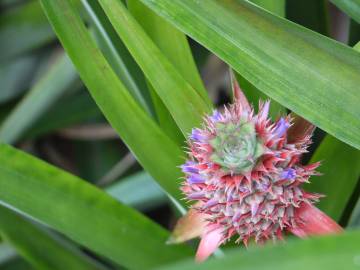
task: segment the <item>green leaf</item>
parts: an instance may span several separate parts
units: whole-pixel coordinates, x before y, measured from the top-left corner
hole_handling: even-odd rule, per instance
[[[239,84],[245,95],[250,103],[252,103],[256,111],[258,111],[258,105],[260,100],[264,101],[269,99],[269,97],[256,88],[256,87],[244,78],[238,73],[234,73],[237,80]],[[282,17],[284,17],[285,13],[285,1],[280,0],[252,0],[250,1],[265,9]],[[280,104],[275,101],[270,99],[271,100],[271,104],[269,113],[271,117],[275,120],[281,114],[286,113],[286,109]]]
[[[352,18],[358,22],[356,23],[360,23],[360,1],[358,0],[329,0],[335,5],[342,10]]]
[[[329,135],[327,135],[323,140],[315,152],[310,162],[311,163],[321,161],[322,165],[317,170],[323,174],[320,176],[311,177],[311,184],[304,187],[308,190],[319,193],[326,196],[316,205],[334,219],[339,220],[354,190],[360,175],[360,151],[351,147],[344,143]]]
[[[144,172],[140,172],[122,179],[116,183],[105,189],[109,194],[123,203],[131,206],[140,210],[148,210],[155,207],[160,205],[168,201],[168,199],[166,195],[154,181],[148,173]]]
[[[240,270],[261,270],[265,269],[288,270],[321,269],[334,270],[343,269],[350,270],[359,268],[359,251],[360,231],[352,231],[354,232],[345,233],[341,235],[324,237],[305,240],[291,240],[287,243],[274,246],[270,244],[265,247],[253,248],[246,250],[233,249],[232,251],[226,252],[226,256],[222,259],[212,260],[199,264],[190,261],[157,269],[176,270],[216,270],[220,269],[225,270],[235,269]]]
[[[143,71],[148,80],[150,81],[155,90],[166,106],[184,135],[188,135],[192,128],[199,125],[202,121],[203,114],[209,111],[211,108],[199,95],[183,77],[146,34],[142,28],[130,14],[120,1],[114,0],[101,0],[100,3],[112,24],[126,46]]]
[[[164,104],[154,89],[150,82],[148,82],[148,88],[150,92],[155,110],[156,114],[156,118],[159,126],[165,134],[180,146],[183,146],[185,139],[184,137],[169,111]]]
[[[360,84],[360,54],[350,48],[336,42],[290,22],[270,14],[245,1],[179,0],[170,1],[162,0],[140,0],[157,13],[170,21],[187,34],[215,53],[232,67],[257,88],[291,110],[305,118],[334,136],[355,147],[360,148],[360,96],[357,89]]]
[[[209,98],[206,90],[201,79],[193,58],[186,36],[166,21],[144,5],[138,0],[127,0],[128,8],[134,17],[161,51],[176,68],[185,80],[191,84],[191,85],[209,106],[213,106]]]
[[[36,225],[31,223],[24,218],[10,210],[0,205],[0,233],[3,238],[12,244],[21,255],[25,258],[37,269],[47,269],[52,270],[59,269],[85,269],[104,269],[101,267],[96,265],[88,258],[78,250],[72,247],[67,243],[53,235]]]
[[[151,106],[150,97],[143,77],[139,68],[133,66],[137,64],[132,60],[130,55],[123,44],[118,38],[116,33],[111,26],[99,4],[95,1],[82,0],[82,2],[89,16],[91,25],[93,26],[95,36],[99,45],[105,56],[116,73],[135,99],[139,102],[146,111],[151,114],[153,110]]]
[[[340,220],[342,216],[346,206],[350,199],[356,187],[360,174],[360,151],[350,147],[331,136],[327,135],[320,144],[313,156],[310,162],[323,161],[323,165],[318,169],[324,174],[318,179],[313,179],[309,189],[316,192],[323,193],[326,197],[321,200],[318,206],[320,208],[336,220]],[[350,226],[354,226],[359,217],[360,209],[360,202],[353,211],[349,224]],[[354,49],[360,51],[355,46]]]
[[[56,57],[56,59],[47,72],[43,74],[41,78],[36,83],[0,126],[0,141],[11,144],[18,140],[27,129],[43,114],[49,109],[62,94],[75,84],[78,78],[77,74],[71,62],[64,53],[59,53]]]
[[[16,8],[12,9],[1,15],[0,22],[0,61],[2,62],[20,54],[36,48],[54,39],[54,34],[42,11],[38,1],[29,1],[27,4],[20,5]]]
[[[128,8],[136,20],[138,21],[149,36],[167,57],[178,70],[184,76],[188,75],[189,79],[193,79],[193,83],[198,83],[197,70],[192,59],[192,56],[187,54],[189,48],[186,39],[181,32],[179,32],[165,21],[154,13],[140,2],[138,1],[127,1],[128,5]],[[175,122],[169,111],[164,104],[149,81],[147,81],[148,87],[150,91],[152,99],[155,109],[158,123],[162,130],[171,138],[181,146],[185,140],[179,128]],[[189,71],[196,71],[195,76],[191,76],[189,72],[184,72],[184,68],[186,64],[189,64]],[[175,58],[178,58],[178,64],[174,63]],[[203,87],[200,80],[199,86]],[[177,42],[173,42],[174,38]]]
[[[169,233],[147,218],[134,210],[118,202],[102,191],[74,176],[56,168],[31,156],[6,145],[0,143],[0,201],[50,226],[73,240],[114,261],[129,268],[142,269],[149,268],[179,259],[191,254],[191,250],[185,246],[167,246],[165,243]]]
[[[106,61],[101,53],[96,47],[80,18],[69,1],[43,1],[42,3],[44,9],[59,38],[78,71],[80,76],[88,88],[97,103],[110,123],[134,154],[144,169],[150,173],[168,193],[178,200],[183,197],[178,187],[179,187],[179,179],[182,175],[178,167],[183,161],[183,151],[170,139],[163,133],[157,125],[138,105],[130,95],[128,91],[119,80]]]

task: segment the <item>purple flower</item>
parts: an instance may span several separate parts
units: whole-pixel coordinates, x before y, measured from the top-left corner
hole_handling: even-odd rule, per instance
[[[195,164],[196,163],[189,161],[187,161],[183,166],[182,164],[181,168],[184,173],[197,173],[200,171],[194,166]]]
[[[280,118],[275,127],[274,132],[274,136],[279,138],[283,136],[286,132],[290,125],[284,118]]]
[[[222,121],[221,120],[221,114],[218,112],[220,111],[214,110],[212,116],[210,116],[210,119],[214,122]]]
[[[195,128],[196,129],[192,129],[192,133],[190,137],[192,140],[200,142],[204,142],[207,138],[207,136],[202,133],[199,129]]]
[[[197,184],[204,183],[206,179],[200,175],[198,174],[194,174],[190,175],[187,179],[187,180],[189,184]]]
[[[188,199],[192,200],[196,199],[200,199],[205,198],[205,193],[203,192],[195,192],[193,193],[192,193],[188,195],[187,196]]]
[[[285,169],[281,174],[281,178],[283,179],[287,179],[294,180],[296,176],[296,170],[291,168],[287,168],[289,169]]]

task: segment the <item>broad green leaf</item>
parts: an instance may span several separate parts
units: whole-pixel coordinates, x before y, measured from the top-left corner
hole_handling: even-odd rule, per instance
[[[330,0],[330,1],[346,13],[352,18],[358,22],[356,23],[360,23],[360,1],[358,0]]]
[[[78,71],[80,76],[88,88],[97,103],[110,123],[134,154],[144,169],[150,173],[168,193],[178,200],[183,197],[178,187],[179,187],[179,179],[182,175],[178,167],[183,161],[183,152],[176,144],[163,133],[157,125],[138,105],[130,95],[128,91],[119,80],[106,61],[101,53],[96,47],[80,18],[69,1],[47,1],[43,0],[42,5],[47,15],[65,49],[72,60]]]
[[[116,73],[135,99],[139,102],[146,111],[150,114],[152,113],[151,103],[147,101],[145,94],[147,90],[143,78],[139,78],[141,71],[137,67],[135,71],[129,67],[137,64],[130,62],[129,58],[131,57],[125,47],[120,40],[113,40],[117,38],[117,34],[112,28],[100,6],[96,1],[82,0],[82,2],[89,16],[91,24],[94,28],[95,36],[105,56]],[[148,92],[146,97],[150,99]]]
[[[213,106],[205,89],[194,61],[186,36],[166,21],[144,5],[138,0],[127,0],[128,7],[134,18],[138,21],[149,36],[161,51],[176,68],[185,80],[187,80],[209,106]]]
[[[320,202],[316,205],[334,219],[339,220],[352,194],[360,176],[360,151],[351,147],[344,143],[329,135],[327,135],[323,140],[315,152],[310,162],[311,163],[321,161],[321,165],[318,170],[323,175],[319,176],[315,176],[311,178],[311,184],[304,187],[308,190],[326,195],[325,197],[320,199]]]
[[[168,246],[164,243],[169,236],[168,232],[138,212],[120,203],[99,189],[74,176],[13,148],[0,143],[0,201],[48,225],[86,247],[126,267],[133,269],[140,269],[149,268],[179,259],[191,253],[191,249],[184,246]]]
[[[26,90],[27,90],[31,80],[35,73],[37,63],[40,58],[35,55],[25,55],[14,59],[5,64],[1,64],[0,69],[0,79],[1,83],[0,100],[0,104],[7,102],[21,94]]]
[[[168,201],[168,199],[166,195],[154,181],[148,173],[144,172],[140,172],[122,179],[116,183],[105,189],[109,194],[123,203],[129,205],[136,208],[140,210],[148,210],[155,207],[160,205]]]
[[[359,269],[359,251],[360,231],[353,231],[341,235],[324,237],[304,240],[291,240],[284,244],[279,244],[276,246],[270,244],[264,247],[256,248],[251,248],[247,250],[240,250],[237,248],[225,253],[225,257],[221,259],[211,260],[201,264],[197,264],[190,261],[157,269],[176,270],[230,270],[234,269],[241,270],[263,270],[267,269],[276,270],[290,270],[319,269],[336,270],[341,269],[352,270]]]
[[[148,82],[148,88],[150,92],[155,110],[156,114],[156,119],[158,124],[164,133],[176,143],[180,146],[183,146],[185,139],[179,128],[174,120],[174,119],[154,89],[150,82]]]
[[[159,96],[166,106],[184,135],[188,135],[192,128],[200,124],[205,113],[209,111],[211,108],[181,75],[177,70],[154,43],[131,15],[121,2],[116,0],[99,0],[100,3],[112,24],[124,43],[139,65]]]
[[[189,56],[189,47],[187,43],[186,38],[183,34],[174,28],[161,18],[154,13],[140,2],[136,0],[131,0],[126,2],[129,10],[137,21],[138,21],[149,36],[164,54],[185,78],[194,85],[198,84],[199,90],[203,89],[202,83],[198,76],[196,76],[197,70],[192,59],[191,54]],[[174,119],[158,95],[149,81],[148,80],[148,85],[156,112],[158,123],[162,130],[171,138],[180,145],[183,145],[184,137],[175,122]],[[205,91],[199,91],[199,95],[206,92]],[[190,66],[185,72],[185,66]],[[196,73],[193,77],[191,71]]]
[[[235,76],[238,81],[240,86],[244,93],[250,103],[252,103],[256,111],[258,111],[259,100],[265,101],[270,98],[259,90],[252,84],[244,78],[239,74],[235,72]],[[285,1],[280,0],[250,0],[254,3],[263,8],[267,10],[284,18],[285,12]],[[273,100],[271,100],[270,112],[269,113],[272,118],[275,119],[281,114],[285,114],[286,110],[282,105]]]
[[[54,39],[54,34],[42,11],[38,1],[29,1],[29,2],[12,9],[1,15],[0,22],[0,61],[3,62],[10,59],[12,57],[28,51],[37,48]]]
[[[334,136],[355,147],[360,148],[360,96],[358,90],[360,83],[360,54],[350,48],[260,9],[247,1],[177,0],[172,1],[160,0],[140,0],[157,13],[170,21],[187,34],[215,53],[257,88],[269,96],[288,108]]]
[[[73,86],[78,78],[77,74],[71,62],[64,53],[59,53],[56,57],[56,59],[47,72],[42,75],[41,77],[0,126],[0,141],[11,144],[18,140],[27,129],[42,115],[48,110],[63,93]]]
[[[30,262],[35,268],[52,270],[59,269],[75,269],[73,270],[82,269],[104,269],[104,268],[94,264],[93,262],[78,250],[65,243],[64,241],[53,235],[36,225],[31,223],[24,218],[10,210],[0,205],[0,235],[14,246],[19,254],[20,254]]]

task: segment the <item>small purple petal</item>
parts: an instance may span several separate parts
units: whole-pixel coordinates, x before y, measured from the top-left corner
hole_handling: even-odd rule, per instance
[[[213,114],[210,118],[213,122],[216,122],[221,121],[221,115],[216,109],[215,111],[214,109]]]
[[[189,184],[199,184],[204,183],[206,179],[201,176],[202,175],[197,174],[194,174],[190,175],[187,179],[187,180]]]
[[[249,189],[247,187],[241,186],[240,185],[239,190],[244,193],[249,192]]]
[[[212,199],[208,201],[203,207],[204,209],[209,208],[217,204],[218,204],[218,200],[214,199]]]
[[[289,169],[285,169],[281,174],[281,178],[284,179],[288,179],[292,180],[295,179],[296,175],[296,170],[291,168],[287,168]]]
[[[203,192],[196,192],[189,194],[187,197],[187,198],[192,200],[195,199],[195,200],[197,199],[201,199],[205,198],[205,193]]]
[[[199,171],[195,166],[194,168],[195,164],[196,163],[189,161],[188,160],[185,164],[181,165],[181,168],[184,173],[198,173]]]
[[[192,129],[192,133],[190,137],[191,139],[195,141],[202,142],[206,141],[207,137],[206,135],[202,134],[201,130],[197,129]]]
[[[284,118],[280,118],[275,127],[274,132],[274,136],[275,136],[279,138],[283,136],[286,132],[290,125]]]

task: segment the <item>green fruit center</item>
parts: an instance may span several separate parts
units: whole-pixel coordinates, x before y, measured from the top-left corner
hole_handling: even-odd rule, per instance
[[[250,171],[255,165],[258,159],[263,153],[262,143],[257,138],[254,123],[241,121],[238,123],[216,123],[216,129],[217,135],[214,139],[210,140],[210,144],[213,148],[213,152],[210,158],[213,162],[219,164],[225,172],[229,172],[238,174]]]

